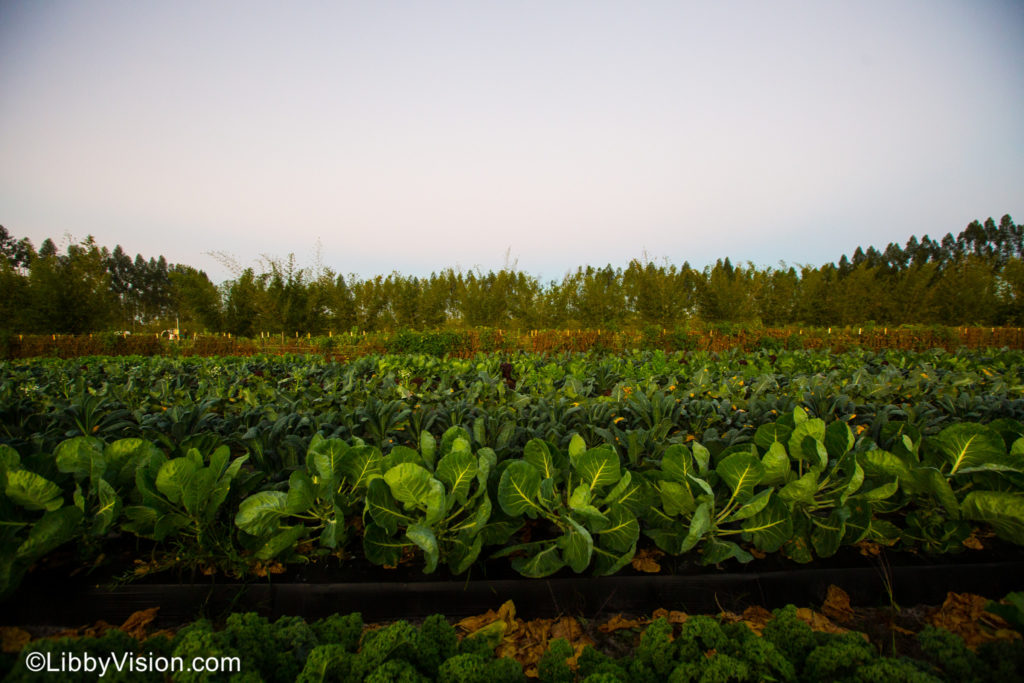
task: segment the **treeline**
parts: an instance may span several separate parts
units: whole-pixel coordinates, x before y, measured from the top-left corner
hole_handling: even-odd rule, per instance
[[[633,261],[625,268],[581,266],[558,281],[545,282],[510,267],[485,273],[447,269],[423,278],[394,274],[368,278],[346,277],[329,269],[298,268],[293,257],[268,263],[258,272],[250,267],[218,287],[193,266],[168,264],[165,258],[129,257],[119,245],[112,252],[89,238],[60,252],[49,238],[36,250],[27,238],[16,239],[0,225],[0,330],[30,333],[80,333],[107,330],[153,331],[175,326],[197,332],[228,332],[238,336],[258,336],[261,332],[325,334],[329,331],[423,329],[464,326],[521,329],[677,327],[687,322],[731,322],[770,326],[883,324],[1020,325],[1024,321],[1024,227],[1007,215],[1000,220],[974,221],[955,237],[951,233],[939,240],[911,237],[903,247],[891,242],[883,251],[871,246],[821,266],[764,268],[732,264],[728,258],[700,270],[690,266]]]

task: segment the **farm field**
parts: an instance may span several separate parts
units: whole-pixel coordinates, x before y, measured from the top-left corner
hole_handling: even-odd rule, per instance
[[[6,361],[0,364],[1,596],[12,602],[63,576],[87,575],[111,585],[127,582],[399,581],[511,579],[726,575],[749,566],[795,576],[799,568],[913,562],[1019,562],[1024,556],[1024,352],[1012,350],[912,351],[736,349],[723,351],[531,354],[515,353],[456,358],[422,354],[366,355],[341,364],[316,356],[190,357],[130,356]]]

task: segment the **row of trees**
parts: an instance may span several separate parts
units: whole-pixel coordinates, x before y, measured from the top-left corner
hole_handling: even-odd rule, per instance
[[[870,246],[822,266],[763,268],[721,260],[699,271],[691,266],[632,261],[625,269],[582,267],[546,284],[511,267],[486,273],[445,270],[423,278],[394,274],[369,278],[345,277],[327,268],[298,268],[293,256],[283,261],[268,260],[260,270],[249,268],[217,288],[203,272],[187,265],[168,265],[164,258],[129,257],[119,245],[112,251],[98,246],[91,237],[60,252],[48,238],[37,252],[27,239],[16,240],[0,225],[0,326],[10,332],[77,333],[114,329],[151,330],[172,327],[177,318],[184,329],[250,336],[267,333],[439,328],[454,325],[512,328],[618,328],[654,325],[668,329],[692,321],[764,324],[850,325],[867,323],[1014,324],[1024,323],[1024,227],[1005,215],[1001,221],[972,222],[962,233],[937,240],[911,237],[904,247],[891,242],[883,251]]]

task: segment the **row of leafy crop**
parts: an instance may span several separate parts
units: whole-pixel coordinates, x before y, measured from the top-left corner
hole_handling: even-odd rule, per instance
[[[9,682],[38,680],[28,666],[41,660],[63,668],[63,681],[94,681],[101,660],[106,667],[105,681],[195,681],[204,680],[325,682],[329,681],[483,683],[527,682],[521,663],[512,658],[495,656],[506,626],[501,620],[460,639],[455,628],[439,614],[429,617],[418,627],[401,620],[378,629],[364,629],[360,614],[336,615],[309,623],[297,617],[282,617],[273,622],[248,612],[230,615],[222,629],[215,629],[207,619],[190,624],[171,636],[162,633],[141,641],[117,629],[98,637],[49,639],[29,642],[18,655],[0,655],[0,672]],[[552,639],[537,665],[537,679],[543,683],[589,683],[687,681],[841,681],[848,682],[903,681],[908,683],[1014,681],[1024,669],[1024,646],[1021,641],[999,640],[986,643],[975,654],[958,635],[929,625],[917,635],[917,656],[883,656],[860,633],[818,633],[796,617],[796,608],[789,606],[775,611],[759,636],[744,623],[724,623],[710,616],[691,616],[677,629],[663,617],[651,623],[626,655],[612,656],[586,644],[577,656],[568,640]],[[226,672],[213,676],[190,669],[197,658],[203,663],[224,661]]]
[[[591,443],[609,442],[633,465],[644,457],[660,457],[665,448],[692,438],[729,445],[751,439],[757,428],[800,406],[815,418],[844,420],[877,440],[886,421],[907,420],[929,435],[954,422],[988,422],[1000,418],[1024,419],[1024,355],[1019,352],[857,353],[810,352],[694,354],[637,353],[618,358],[583,355],[491,357],[465,360],[417,356],[378,356],[341,364],[299,358],[219,359],[114,358],[0,364],[0,441],[20,450],[50,451],[69,436],[84,435],[105,439],[144,438],[179,456],[194,446],[207,453],[223,443],[267,469],[300,466],[315,433],[328,438],[359,439],[385,450],[396,444],[415,447],[423,430],[439,433],[455,425],[470,431],[474,448],[491,447],[500,458],[515,456],[532,438],[558,440],[575,431]]]
[[[610,575],[630,563],[641,541],[707,565],[733,559],[748,563],[755,553],[780,553],[799,563],[833,555],[843,546],[866,541],[919,547],[930,552],[960,551],[976,525],[988,526],[1007,541],[1024,545],[1024,426],[1014,420],[953,425],[928,438],[909,423],[887,423],[880,443],[855,433],[842,421],[825,422],[798,410],[758,429],[752,442],[725,447],[694,442],[668,446],[662,456],[625,464],[610,443],[589,448],[578,433],[561,443],[532,439],[517,457],[499,459],[491,448],[472,449],[468,432],[453,426],[438,440],[423,431],[419,450],[395,445],[387,453],[364,443],[314,437],[302,465],[280,472],[253,470],[246,455],[233,458],[225,445],[206,455],[195,449],[171,458],[149,441],[128,438],[106,444],[94,437],[76,437],[61,443],[53,453],[21,456],[11,447],[0,447],[0,595],[11,593],[31,565],[61,545],[75,540],[78,551],[98,557],[111,533],[128,533],[157,542],[166,566],[187,564],[241,573],[262,560],[306,561],[318,555],[347,559],[360,550],[371,563],[390,566],[412,559],[428,573],[443,565],[460,575],[482,558],[508,558],[521,575],[541,578],[564,568]]]

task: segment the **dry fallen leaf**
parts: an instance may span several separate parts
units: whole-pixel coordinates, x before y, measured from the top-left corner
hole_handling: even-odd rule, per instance
[[[652,614],[652,620],[658,619],[663,617],[667,618],[668,622],[674,624],[682,624],[686,622],[689,616],[685,613],[680,611],[670,611],[663,608],[655,610]]]
[[[962,542],[963,545],[969,549],[974,550],[983,550],[984,546],[981,542],[976,536],[977,530],[972,530],[971,535]]]
[[[661,567],[657,559],[665,554],[657,549],[642,549],[635,554],[631,561],[632,567],[638,571],[648,573],[657,573],[661,571]]]
[[[126,619],[119,629],[137,640],[142,641],[146,639],[146,629],[156,618],[159,607],[155,607],[145,610],[137,611]]]
[[[822,607],[822,613],[829,618],[837,622],[844,623],[851,621],[854,615],[853,611],[850,605],[849,595],[840,588],[834,585],[829,585],[827,592],[826,599]]]
[[[23,648],[31,639],[31,635],[26,631],[18,627],[4,626],[0,628],[0,652],[11,654],[20,652]]]
[[[937,627],[945,629],[963,638],[967,646],[973,650],[983,643],[994,640],[1020,638],[1020,634],[1008,628],[1008,624],[1000,617],[985,611],[989,600],[982,596],[971,594],[961,594],[949,592],[942,606],[929,617],[928,622]]]
[[[604,633],[611,633],[615,631],[626,629],[641,628],[649,623],[649,620],[645,618],[631,619],[623,618],[622,613],[614,616],[605,623],[598,627],[598,630]]]
[[[766,624],[774,619],[774,615],[768,610],[762,606],[751,606],[744,610],[741,616],[743,621],[753,632],[759,636],[761,635]]]
[[[837,634],[847,633],[847,629],[842,628],[832,623],[830,619],[824,615],[807,608],[797,608],[797,617],[809,625],[814,631]]]
[[[868,557],[878,556],[881,552],[881,546],[875,542],[869,541],[862,541],[855,544],[858,548],[861,555]]]

